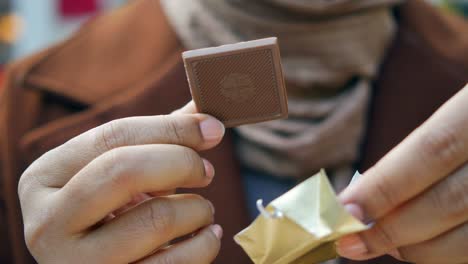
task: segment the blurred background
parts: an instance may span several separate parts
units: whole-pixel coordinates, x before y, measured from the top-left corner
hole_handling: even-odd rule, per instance
[[[466,17],[468,17],[468,0],[430,0],[430,2],[431,2],[442,7],[449,11],[455,12]]]
[[[10,61],[27,55],[44,48],[68,36],[77,29],[84,22],[100,12],[118,7],[126,2],[126,0],[42,0],[38,1],[24,0],[0,0],[0,83],[4,65]]]
[[[44,48],[66,37],[79,27],[84,22],[98,13],[107,10],[118,7],[129,0],[42,0],[38,1],[24,0],[0,0],[0,83],[3,66],[10,61],[27,55],[36,51]],[[426,0],[450,12],[454,12],[466,17],[468,17],[468,0]]]

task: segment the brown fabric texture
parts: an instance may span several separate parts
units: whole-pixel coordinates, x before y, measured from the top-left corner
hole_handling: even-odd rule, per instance
[[[86,25],[74,37],[47,50],[10,66],[0,100],[0,167],[0,263],[34,263],[24,244],[19,204],[16,192],[19,177],[27,166],[46,151],[91,128],[113,119],[127,116],[165,114],[179,107],[189,100],[190,96],[180,56],[181,46],[156,1],[137,0],[122,9],[98,17]],[[397,13],[400,29],[375,84],[365,144],[362,153],[362,168],[367,168],[393,147],[468,81],[468,27],[466,22],[436,10],[421,0],[413,0],[398,8]],[[232,242],[232,236],[248,224],[246,214],[238,163],[234,155],[233,144],[229,134],[221,146],[205,154],[216,166],[217,174],[214,184],[210,188],[199,191],[217,206],[217,220],[225,229],[222,252],[215,263],[249,263],[244,253]],[[392,259],[367,262],[372,263],[398,263]]]

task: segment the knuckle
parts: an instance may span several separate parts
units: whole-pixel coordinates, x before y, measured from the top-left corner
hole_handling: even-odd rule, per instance
[[[439,183],[429,194],[430,199],[433,205],[441,214],[440,214],[445,220],[450,222],[454,221],[458,221],[460,219],[465,219],[468,214],[468,196],[466,192],[468,188],[468,179],[467,175],[456,174],[451,176],[447,179]]]
[[[27,169],[22,175],[19,180],[18,185],[17,191],[20,199],[24,197],[28,192],[29,188],[30,190],[31,181],[34,177],[34,173],[29,169]]]
[[[46,236],[49,232],[48,227],[53,226],[53,217],[44,217],[39,219],[34,219],[34,221],[25,221],[24,226],[24,236],[26,245],[31,252],[34,253],[41,250],[44,245],[43,240],[44,242]]]
[[[147,214],[142,220],[143,227],[150,230],[152,233],[157,234],[163,236],[170,236],[173,232],[175,222],[176,214],[175,209],[169,201],[159,200],[152,203],[148,206]]]
[[[384,207],[389,208],[393,208],[397,203],[394,192],[388,187],[390,186],[386,184],[385,180],[381,180],[383,181],[378,181],[376,185],[379,195],[384,201]]]
[[[135,141],[134,137],[130,129],[130,125],[128,124],[127,119],[117,119],[109,122],[100,127],[97,131],[95,146],[98,152],[103,153],[116,148],[127,145],[133,145]]]
[[[434,162],[441,167],[451,168],[457,161],[465,150],[464,142],[458,138],[458,134],[456,128],[450,127],[444,127],[446,128],[437,129],[426,132],[423,132],[420,138],[422,148],[421,153],[426,161],[432,165]]]
[[[184,147],[181,148],[182,154],[183,155],[181,155],[184,168],[186,169],[186,174],[184,178],[187,179],[192,176],[200,176],[205,174],[204,166],[202,161],[200,157],[197,152],[190,148]]]
[[[398,233],[391,227],[387,225],[383,225],[378,221],[372,228],[369,235],[364,235],[363,238],[364,242],[367,246],[370,252],[373,253],[378,254],[386,252],[399,246],[398,241]]]
[[[50,180],[48,181],[47,175],[53,174],[55,168],[51,168],[50,161],[54,160],[52,156],[58,155],[62,155],[60,148],[56,148],[49,151],[34,161],[22,174],[18,182],[17,188],[17,192],[20,198],[25,198],[32,190],[46,187],[55,186],[54,184],[50,184]]]
[[[199,121],[195,117],[189,116],[176,116],[172,115],[170,116],[165,116],[162,123],[163,133],[166,137],[172,140],[175,144],[179,144],[181,145],[190,141],[196,140],[195,144],[201,142],[201,134],[199,130],[199,124],[198,126]]]
[[[130,171],[128,163],[132,159],[132,155],[127,154],[124,148],[118,148],[107,152],[101,156],[101,158],[99,166],[101,167],[103,175],[107,175],[109,181],[111,185],[115,187],[121,189],[123,186],[127,189],[131,187],[135,183],[135,179]]]
[[[378,171],[374,174],[379,176],[379,180],[374,182],[374,186],[375,194],[371,196],[376,198],[366,201],[369,205],[366,211],[368,212],[369,217],[376,219],[380,216],[382,208],[393,208],[399,204],[399,200],[400,194],[399,196],[398,188],[394,188],[389,179],[388,175],[383,172]],[[378,170],[378,165],[372,169]]]
[[[162,122],[163,126],[163,133],[165,137],[172,140],[176,144],[182,144],[184,141],[184,129],[183,125],[179,122],[177,118],[173,118],[166,115]]]
[[[398,251],[402,259],[403,260],[407,262],[416,263],[421,263],[421,261],[424,261],[421,258],[414,254],[414,248],[408,247],[401,247],[403,248],[399,248]],[[428,262],[423,262],[426,263]]]
[[[37,248],[38,242],[42,236],[43,233],[45,233],[41,230],[44,228],[33,227],[29,225],[25,225],[24,229],[24,233],[26,245],[31,252],[34,252]]]
[[[442,192],[437,188],[430,192],[429,197],[431,201],[431,205],[435,207],[436,209],[441,210],[444,212],[446,211],[446,205],[445,198],[443,192]]]

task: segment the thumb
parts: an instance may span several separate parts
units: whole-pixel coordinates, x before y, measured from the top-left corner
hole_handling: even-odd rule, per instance
[[[196,106],[193,100],[191,101],[181,108],[171,113],[176,115],[179,114],[193,114],[198,113],[197,107]]]

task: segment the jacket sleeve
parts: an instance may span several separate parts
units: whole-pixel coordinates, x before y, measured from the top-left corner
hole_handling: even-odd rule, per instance
[[[126,89],[132,89],[150,81],[158,70],[163,68],[181,48],[177,38],[167,22],[157,1],[143,0],[134,0],[122,8],[100,15],[83,25],[81,29],[69,38],[45,50],[13,63],[8,67],[0,98],[0,263],[34,263],[28,252],[24,242],[20,207],[17,194],[17,184],[22,173],[32,161],[53,146],[86,129],[99,124],[99,120],[92,118],[69,133],[48,144],[47,139],[42,140],[39,146],[29,144],[32,138],[36,139],[58,126],[65,126],[77,119],[84,118],[82,112],[97,108]]]

